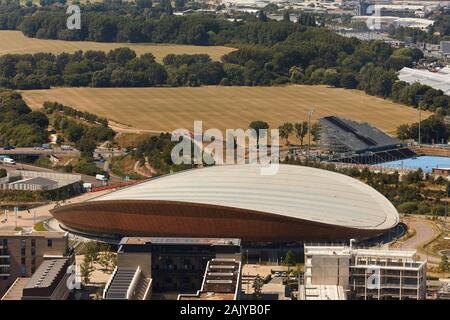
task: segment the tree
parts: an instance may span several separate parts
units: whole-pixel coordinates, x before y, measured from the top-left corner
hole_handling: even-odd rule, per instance
[[[94,139],[90,137],[86,136],[83,136],[77,143],[76,145],[81,154],[82,157],[91,157],[96,148],[96,144]]]
[[[295,265],[296,263],[295,255],[292,250],[289,250],[286,254],[285,258],[283,262],[287,267],[288,265],[288,273],[290,273],[290,267]]]
[[[445,273],[450,271],[450,265],[449,267],[448,257],[445,255],[443,255],[441,259],[441,261],[439,265],[439,269],[440,271]]]
[[[101,266],[107,273],[111,273],[114,269],[117,264],[117,257],[115,253],[111,251],[111,247],[107,246],[106,247],[101,249],[103,251],[99,254],[99,258],[98,261]]]
[[[252,287],[254,289],[254,293],[255,299],[259,300],[262,299],[263,295],[262,292],[262,288],[264,284],[264,282],[260,275],[258,273],[254,280]]]
[[[401,124],[397,129],[397,135],[399,139],[403,141],[409,139],[410,137],[410,128],[408,124]]]
[[[297,123],[294,125],[296,137],[300,140],[301,146],[303,146],[303,142],[304,138],[308,132],[308,122],[306,121],[304,121],[300,123]]]
[[[89,283],[91,274],[92,274],[95,269],[92,264],[92,260],[91,262],[90,260],[87,255],[86,255],[82,262],[80,266],[81,277],[83,278],[84,282],[85,283]]]
[[[283,13],[283,21],[288,22],[290,22],[290,15],[288,10],[285,10]]]
[[[310,133],[313,138],[313,141],[316,142],[319,140],[319,125],[317,122],[315,123],[311,126]]]
[[[136,4],[138,8],[151,8],[153,4],[151,0],[136,0]]]
[[[288,139],[290,134],[293,132],[294,128],[292,124],[287,122],[285,123],[279,127],[279,134],[281,138],[286,140],[286,144],[290,143],[289,142]]]
[[[254,121],[249,124],[249,128],[255,130],[256,132],[257,144],[259,147],[259,142],[260,134],[259,130],[265,130],[269,129],[269,126],[267,122],[262,121],[258,120],[259,121]]]
[[[263,22],[267,22],[268,20],[268,18],[266,12],[263,10],[259,10],[257,14],[257,17],[259,21]]]

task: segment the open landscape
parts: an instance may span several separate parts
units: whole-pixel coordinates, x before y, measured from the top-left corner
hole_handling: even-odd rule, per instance
[[[283,300],[283,312],[299,314],[298,301],[325,300],[411,300],[450,300],[450,60],[450,1],[359,0],[355,1],[309,1],[87,0],[0,0],[0,299],[29,301],[82,300],[153,300],[152,312],[157,314],[160,300],[176,300],[172,307],[164,302],[159,310],[168,318],[279,317],[270,300]],[[52,317],[66,318],[51,307]],[[401,308],[403,318],[410,309],[409,305]]]
[[[213,86],[194,88],[116,88],[112,89],[98,88],[57,88],[46,90],[35,90],[21,91],[25,101],[34,109],[40,108],[45,101],[54,101],[105,117],[119,124],[125,125],[125,131],[135,129],[146,131],[169,131],[179,128],[192,129],[194,120],[202,120],[205,128],[247,128],[249,123],[254,120],[266,120],[272,128],[278,126],[287,121],[294,122],[305,120],[310,109],[316,107],[312,119],[316,120],[320,117],[333,114],[339,116],[369,123],[389,133],[393,134],[398,126],[403,123],[411,123],[417,121],[418,114],[414,108],[364,94],[360,91],[316,86],[293,85],[280,87],[227,87]],[[422,116],[426,117],[430,114],[423,111]]]
[[[122,47],[127,47],[135,51],[139,55],[146,53],[152,53],[158,62],[161,62],[164,57],[169,54],[208,54],[214,60],[220,60],[220,57],[234,50],[233,48],[221,46],[204,46],[182,45],[158,44],[118,43],[105,43],[82,41],[44,40],[46,39],[29,38],[25,36],[19,31],[8,31],[0,30],[0,55],[9,54],[30,54],[42,52],[49,52],[55,54],[59,54],[65,52],[72,53],[79,50],[85,51],[90,50],[108,51]]]

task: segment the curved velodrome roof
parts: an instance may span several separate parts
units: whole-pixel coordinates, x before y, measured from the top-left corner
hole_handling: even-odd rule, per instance
[[[222,165],[190,170],[150,180],[141,184],[125,188],[90,200],[91,201],[120,200],[156,200],[175,201],[232,207],[269,213],[284,216],[334,225],[354,228],[382,230],[395,226],[399,220],[398,213],[392,204],[381,194],[369,186],[355,179],[342,174],[315,168],[293,165],[280,165],[278,173],[274,175],[260,175],[260,165]]]

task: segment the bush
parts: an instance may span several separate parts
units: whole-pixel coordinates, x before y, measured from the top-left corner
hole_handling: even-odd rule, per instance
[[[75,172],[92,176],[94,176],[97,174],[104,174],[105,172],[101,169],[96,166],[96,164],[85,159],[81,159],[73,169]]]
[[[418,204],[415,202],[405,202],[398,206],[398,212],[403,213],[409,214],[413,214],[417,212],[418,208]]]

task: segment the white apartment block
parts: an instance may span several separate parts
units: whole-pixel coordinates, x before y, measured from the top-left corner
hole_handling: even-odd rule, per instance
[[[397,299],[401,300],[408,299],[426,299],[426,262],[417,260],[415,251],[376,249],[359,249],[346,246],[323,246],[305,245],[305,267],[304,286],[331,285],[342,287],[349,299]]]

